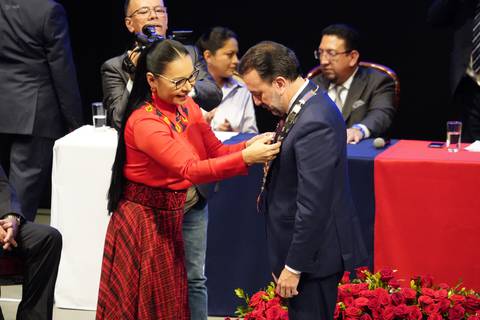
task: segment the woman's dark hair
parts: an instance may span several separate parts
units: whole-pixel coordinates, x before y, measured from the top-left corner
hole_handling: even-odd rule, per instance
[[[233,38],[238,40],[237,35],[231,30],[227,28],[218,26],[211,29],[200,37],[197,42],[196,45],[202,55],[207,49],[214,55],[216,51],[224,46],[226,41]]]
[[[131,92],[129,98],[125,112],[122,118],[115,159],[112,169],[112,174],[110,186],[108,194],[108,211],[111,213],[116,210],[119,202],[122,196],[125,180],[123,171],[126,160],[126,146],[124,136],[124,132],[127,121],[132,112],[139,108],[147,102],[152,102],[151,92],[146,75],[148,71],[157,74],[162,74],[169,63],[176,60],[181,57],[188,55],[188,52],[180,42],[173,40],[165,40],[156,42],[142,52],[138,60],[135,74],[133,87]]]

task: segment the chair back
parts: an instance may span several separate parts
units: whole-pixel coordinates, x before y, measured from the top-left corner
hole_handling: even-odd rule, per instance
[[[3,253],[4,254],[0,254],[0,286],[9,285],[15,285],[23,283],[23,261],[19,257]]]
[[[394,82],[394,88],[395,92],[394,101],[395,107],[399,108],[400,96],[400,82],[398,77],[396,73],[391,69],[383,65],[376,63],[368,62],[364,61],[360,61],[359,66],[371,68],[384,73],[390,77]],[[321,66],[319,65],[310,70],[307,75],[307,78],[310,79],[320,74],[321,74]]]

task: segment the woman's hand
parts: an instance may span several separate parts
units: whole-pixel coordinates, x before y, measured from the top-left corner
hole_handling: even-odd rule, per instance
[[[271,137],[268,135],[260,135],[257,139],[242,151],[243,161],[248,165],[256,163],[264,163],[273,160],[280,151],[281,142],[271,144]]]
[[[274,137],[275,133],[273,132],[265,132],[267,133],[260,134],[253,137],[247,141],[246,142],[246,147],[248,147],[254,142],[264,137],[270,137],[271,142],[272,141]]]

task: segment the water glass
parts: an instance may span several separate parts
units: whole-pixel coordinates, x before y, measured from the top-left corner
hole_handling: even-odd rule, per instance
[[[447,131],[446,146],[448,151],[451,152],[457,152],[460,150],[461,146],[461,138],[462,126],[462,122],[458,121],[448,121],[447,124]]]
[[[107,115],[106,110],[101,102],[96,102],[92,103],[92,108],[93,126],[96,128],[105,128],[106,126]]]

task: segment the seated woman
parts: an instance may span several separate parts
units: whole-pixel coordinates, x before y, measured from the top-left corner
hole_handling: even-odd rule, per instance
[[[194,184],[209,182],[247,173],[248,165],[270,161],[279,152],[280,144],[269,144],[271,136],[261,135],[236,145],[223,145],[215,136],[210,127],[205,121],[199,108],[188,95],[198,75],[186,50],[180,43],[172,40],[166,40],[153,44],[143,52],[138,61],[134,84],[122,122],[110,188],[108,210],[113,213],[106,234],[96,319],[190,320],[187,297],[187,284],[184,261],[184,250],[182,236],[182,221],[187,189]]]
[[[211,125],[214,130],[256,133],[258,132],[253,104],[252,96],[240,79],[236,80],[234,77],[238,63],[238,43],[236,34],[232,31],[223,27],[216,27],[201,36],[196,45],[202,54],[207,64],[208,71],[212,76],[219,87],[222,88],[223,98],[218,107],[207,114],[207,121],[211,119]]]

